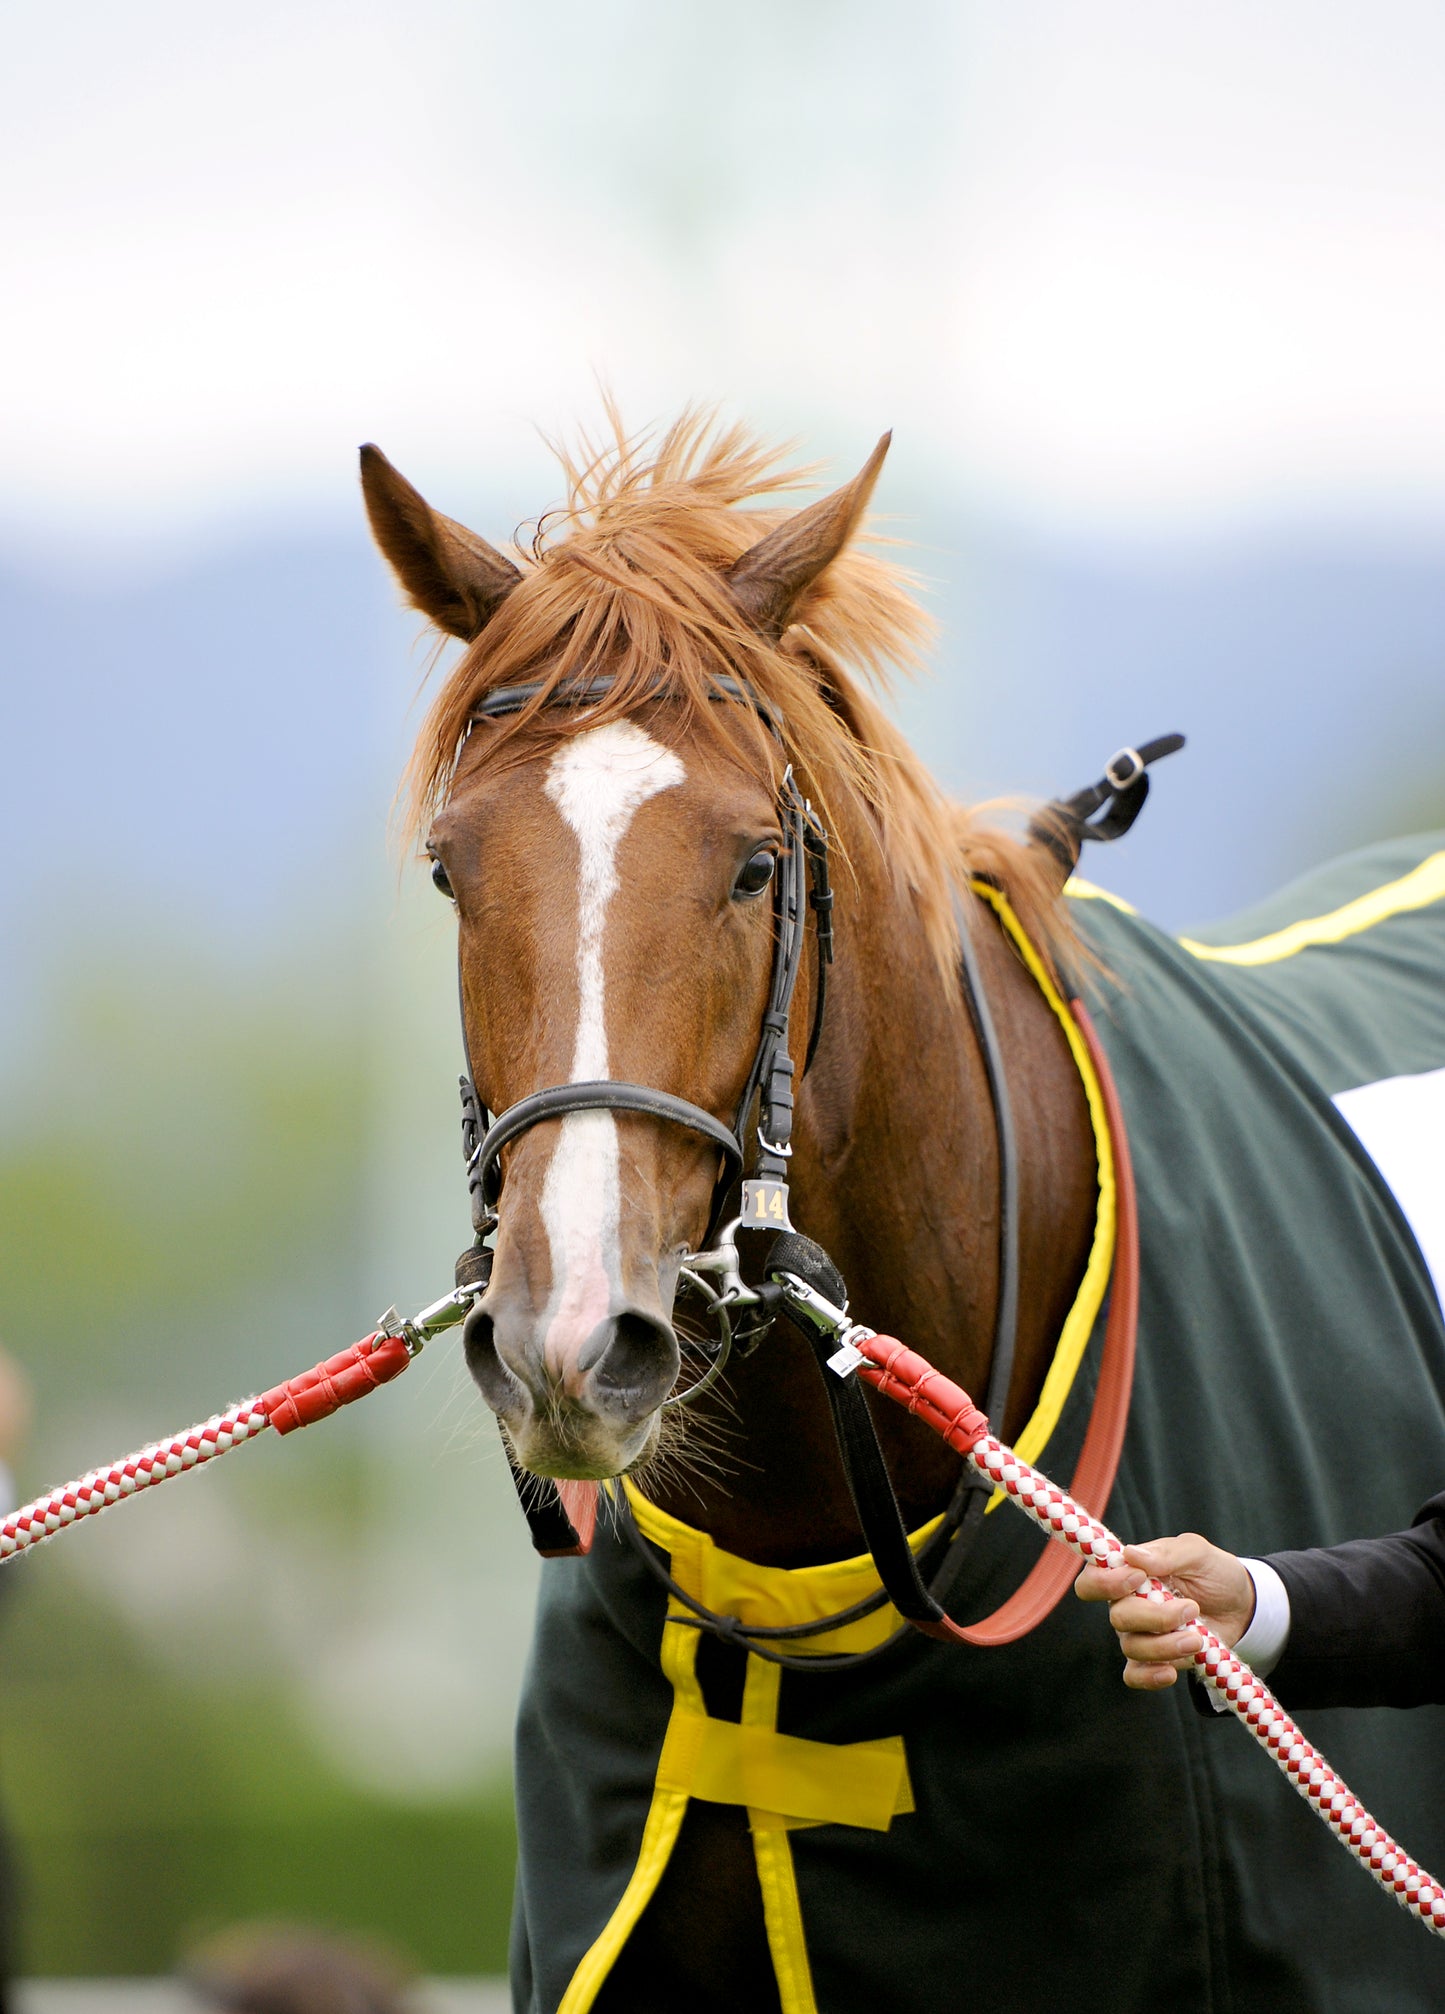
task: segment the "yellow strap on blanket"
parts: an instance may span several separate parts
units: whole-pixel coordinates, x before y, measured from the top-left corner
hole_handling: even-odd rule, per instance
[[[704,1801],[748,1807],[786,1821],[839,1824],[886,1832],[895,1816],[915,1809],[902,1737],[847,1744],[825,1743],[779,1733],[775,1728],[737,1724],[678,1709],[671,1716],[656,1779],[658,1789],[683,1791]]]

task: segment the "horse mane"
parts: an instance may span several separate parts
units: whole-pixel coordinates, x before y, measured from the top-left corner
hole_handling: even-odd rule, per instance
[[[492,730],[487,761],[496,763],[560,685],[606,671],[613,681],[607,695],[586,710],[586,726],[625,716],[659,693],[686,705],[696,729],[748,747],[755,759],[776,764],[778,749],[750,708],[715,701],[718,675],[740,677],[780,716],[784,754],[826,821],[836,829],[835,799],[851,797],[865,809],[894,875],[916,903],[943,969],[956,965],[955,888],[977,873],[998,882],[1050,966],[1074,946],[1053,866],[1039,851],[947,799],[879,702],[899,672],[915,673],[935,625],[916,600],[917,578],[895,561],[851,546],[813,583],[776,644],[757,632],[736,606],[722,576],[733,563],[791,513],[781,499],[814,482],[816,467],[798,466],[739,426],[720,427],[708,411],[688,410],[658,438],[628,435],[609,402],[609,436],[599,444],[583,437],[575,451],[553,441],[566,483],[567,503],[537,520],[530,539],[510,551],[523,576],[449,672],[422,725],[404,784],[412,831],[420,830],[448,796],[473,711],[486,691],[539,680],[538,697]]]

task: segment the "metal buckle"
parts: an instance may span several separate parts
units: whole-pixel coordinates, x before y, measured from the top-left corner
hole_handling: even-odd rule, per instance
[[[773,1311],[760,1295],[742,1279],[736,1238],[739,1230],[765,1228],[773,1232],[782,1227],[774,1224],[750,1225],[743,1216],[737,1216],[721,1227],[710,1250],[684,1256],[680,1266],[680,1277],[705,1298],[709,1315],[717,1322],[720,1340],[718,1354],[703,1377],[685,1391],[671,1396],[663,1404],[668,1407],[690,1403],[717,1382],[734,1348],[744,1355],[756,1347],[771,1325]],[[761,1325],[744,1321],[735,1328],[734,1314],[752,1309],[763,1310]],[[717,1279],[716,1288],[711,1285],[708,1274]]]
[[[1135,783],[1145,772],[1145,766],[1138,752],[1129,746],[1116,752],[1105,767],[1105,778],[1116,793],[1122,793]]]

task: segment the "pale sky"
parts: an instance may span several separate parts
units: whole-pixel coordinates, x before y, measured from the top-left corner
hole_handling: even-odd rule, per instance
[[[517,490],[517,515],[548,500],[550,474],[531,428],[594,416],[599,375],[639,421],[709,398],[851,463],[891,423],[903,477],[1047,521],[1154,528],[1315,512],[1445,519],[1445,15],[1433,0],[1351,5],[1010,0],[1008,8],[937,0],[887,9],[844,0],[739,0],[729,9],[677,0],[554,0],[544,9],[432,0],[250,0],[247,4],[10,0],[0,96],[0,518],[30,541],[111,520],[141,538],[242,514],[349,509],[356,443],[370,437],[453,505]]]

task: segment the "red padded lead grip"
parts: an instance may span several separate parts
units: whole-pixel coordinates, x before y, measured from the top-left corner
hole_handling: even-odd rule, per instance
[[[989,1431],[989,1423],[966,1392],[895,1338],[880,1335],[858,1340],[854,1346],[870,1361],[858,1368],[858,1375],[920,1417],[963,1456]]]
[[[314,1423],[400,1375],[411,1361],[405,1341],[399,1337],[380,1337],[373,1335],[263,1394],[258,1402],[265,1411],[271,1426],[280,1434]]]

